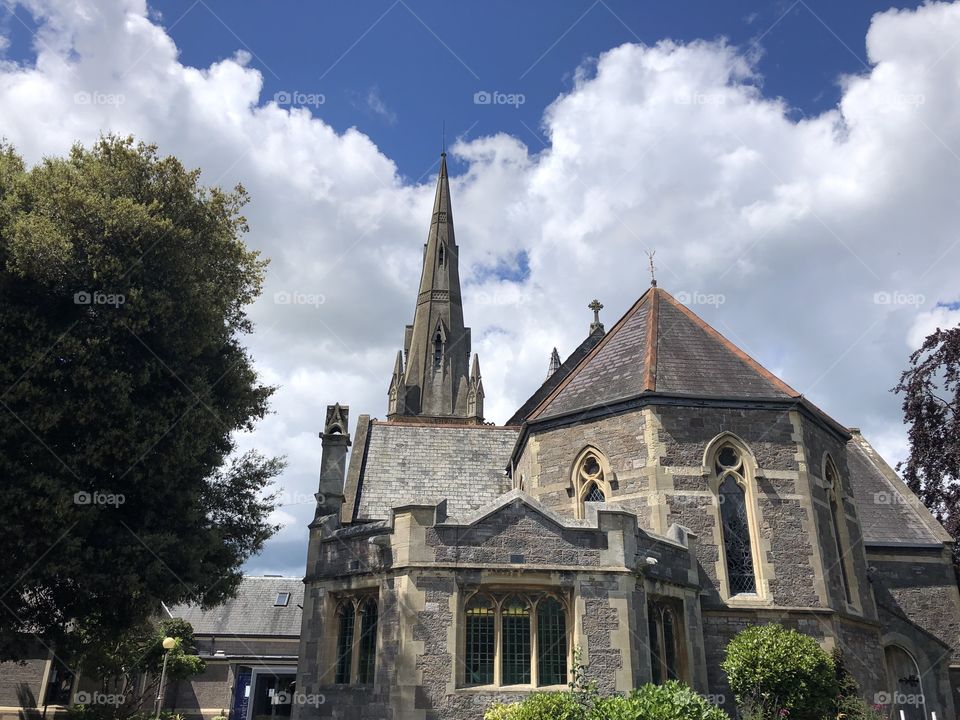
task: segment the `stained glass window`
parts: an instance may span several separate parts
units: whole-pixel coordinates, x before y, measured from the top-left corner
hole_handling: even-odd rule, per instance
[[[376,601],[369,598],[362,606],[361,615],[361,630],[359,648],[358,682],[362,684],[373,684],[375,666],[377,638],[378,612]]]
[[[756,593],[756,580],[754,568],[750,526],[745,493],[742,484],[746,482],[743,473],[743,462],[739,452],[734,447],[727,445],[720,450],[717,456],[716,470],[720,479],[719,491],[720,509],[730,595]]]
[[[568,682],[566,617],[563,606],[554,598],[547,598],[539,603],[537,611],[538,673],[538,681],[540,685],[561,685]]]
[[[350,682],[355,620],[355,611],[352,602],[345,602],[340,607],[338,613],[338,629],[337,656],[335,670],[335,683],[346,684]]]
[[[474,598],[466,609],[466,683],[473,685],[483,685],[492,684],[494,680],[495,640],[494,630],[495,616],[492,604],[484,598]]]
[[[530,684],[531,678],[531,627],[529,606],[522,598],[514,597],[504,603],[502,611],[502,636],[503,640],[502,659],[502,681],[504,685]]]

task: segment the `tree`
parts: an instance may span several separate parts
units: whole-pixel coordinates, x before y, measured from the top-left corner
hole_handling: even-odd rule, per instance
[[[945,330],[938,329],[926,338],[922,346],[909,357],[909,367],[902,375],[893,392],[903,395],[902,409],[905,423],[909,425],[910,454],[905,462],[898,465],[905,482],[957,542],[953,546],[954,566],[960,570],[960,412],[960,326]]]
[[[0,347],[0,475],[3,479],[3,525],[0,542],[0,658],[16,657],[30,637],[59,650],[73,637],[119,637],[157,612],[160,603],[214,605],[233,594],[241,579],[241,566],[278,529],[267,520],[276,502],[264,490],[283,467],[282,460],[252,452],[236,457],[235,437],[265,415],[273,388],[260,383],[241,338],[253,330],[245,309],[261,292],[266,262],[243,244],[247,224],[240,212],[248,197],[240,185],[231,192],[200,186],[198,170],[188,171],[173,157],[159,157],[156,147],[109,135],[88,150],[76,145],[67,158],[48,158],[29,170],[11,147],[0,144]]]
[[[205,669],[205,663],[196,653],[192,626],[181,618],[171,618],[158,623],[148,620],[117,637],[106,639],[96,636],[78,637],[80,649],[72,659],[73,664],[85,678],[96,678],[100,680],[100,691],[87,693],[78,700],[85,700],[85,709],[79,716],[101,720],[142,717],[153,709],[160,688],[161,672],[164,662],[163,638],[171,637],[176,640],[175,646],[167,653],[166,684],[202,673]]]

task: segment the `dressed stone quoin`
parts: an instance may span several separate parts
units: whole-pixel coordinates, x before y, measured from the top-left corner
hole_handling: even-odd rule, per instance
[[[361,415],[351,429],[348,406],[337,403],[326,409],[315,520],[311,523],[296,686],[300,698],[323,697],[324,703],[293,702],[293,718],[388,718],[392,720],[475,720],[494,700],[512,701],[536,689],[565,688],[577,650],[600,691],[610,693],[677,678],[732,711],[733,699],[720,666],[728,640],[747,626],[775,622],[811,635],[826,649],[839,648],[868,700],[909,718],[954,718],[960,672],[960,599],[950,559],[952,539],[857,430],[834,420],[719,334],[652,279],[651,286],[607,332],[600,318],[601,302],[591,301],[592,321],[583,342],[565,359],[547,347],[548,376],[502,427],[484,422],[481,370],[464,319],[448,171],[443,155],[411,324],[406,327],[387,390],[386,420]]]

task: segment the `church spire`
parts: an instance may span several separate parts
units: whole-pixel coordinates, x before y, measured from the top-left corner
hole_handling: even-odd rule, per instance
[[[446,155],[444,151],[440,157],[440,166],[428,237],[424,249],[422,272],[413,323],[406,328],[404,347],[406,361],[397,401],[393,401],[392,389],[388,418],[407,420],[417,418],[458,420],[463,422],[482,421],[482,386],[480,403],[470,402],[476,388],[470,374],[471,343],[470,330],[464,326],[459,273],[459,252],[455,237]],[[477,373],[476,383],[479,387],[479,369],[475,362]]]

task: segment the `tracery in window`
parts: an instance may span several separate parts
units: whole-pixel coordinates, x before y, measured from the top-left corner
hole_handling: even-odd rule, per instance
[[[531,665],[530,661],[531,637],[530,608],[524,599],[514,596],[505,603],[501,610],[503,647],[502,656],[502,685],[529,684],[531,677]]]
[[[569,649],[567,607],[561,600],[547,592],[509,593],[500,594],[483,592],[473,595],[467,603],[464,612],[464,681],[466,685],[535,686],[554,686],[567,684],[569,669]]]
[[[679,603],[666,599],[656,599],[648,602],[648,634],[650,653],[652,680],[654,684],[662,684],[668,680],[684,679],[683,658],[681,643],[682,636]]]
[[[715,454],[714,469],[718,482],[718,495],[728,584],[730,596],[757,593],[757,582],[754,564],[754,555],[746,490],[747,478],[742,451],[728,442],[721,446]]]
[[[371,598],[362,604],[361,617],[361,631],[359,645],[358,683],[363,684],[373,684],[376,655],[378,617],[377,602]]]
[[[572,491],[575,503],[575,516],[581,519],[585,517],[585,502],[606,502],[609,495],[610,486],[608,477],[604,469],[608,465],[597,450],[590,448],[583,451],[574,466],[572,482]]]
[[[837,472],[832,460],[828,457],[825,464],[824,475],[831,515],[835,545],[845,598],[848,605],[853,603],[853,596],[851,590],[848,564],[851,560],[844,543],[845,532],[844,515],[842,505],[842,487],[839,482]]]
[[[466,610],[466,642],[465,665],[466,671],[465,680],[467,684],[476,685],[492,684],[494,680],[495,642],[495,610],[492,602],[481,596],[476,596],[469,603]]]
[[[341,603],[338,609],[338,628],[337,651],[335,670],[335,683],[340,684],[350,683],[353,651],[355,623],[355,609],[352,601],[347,600]]]
[[[379,621],[379,611],[376,597],[366,593],[342,598],[337,606],[335,615],[336,639],[336,652],[334,666],[334,684],[372,684],[375,676],[377,636]]]

